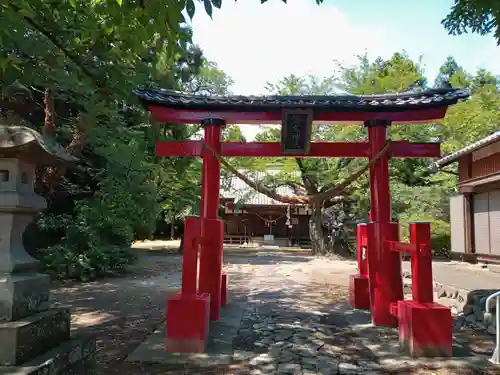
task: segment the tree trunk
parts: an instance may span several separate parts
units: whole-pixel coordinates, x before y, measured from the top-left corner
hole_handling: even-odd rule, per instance
[[[318,203],[311,205],[311,216],[309,222],[309,229],[313,255],[314,254],[319,255],[325,255],[329,253],[338,255],[344,257],[352,256],[349,250],[348,244],[332,235],[324,226],[323,219],[322,204]]]
[[[184,235],[182,235],[181,238],[179,247],[178,252],[179,254],[183,254],[184,248]]]
[[[312,249],[313,254],[318,254],[325,255],[328,251],[327,242],[325,239],[325,235],[324,230],[322,224],[322,211],[321,213],[322,204],[315,203],[310,206],[311,208],[311,216],[309,222],[309,227],[310,237]]]
[[[170,220],[170,240],[174,240],[175,236],[175,229],[174,220],[174,216],[173,214]]]
[[[356,254],[351,254],[349,250],[348,244],[345,242],[331,236],[331,240],[329,242],[328,246],[332,253],[336,254],[342,257],[349,257]]]

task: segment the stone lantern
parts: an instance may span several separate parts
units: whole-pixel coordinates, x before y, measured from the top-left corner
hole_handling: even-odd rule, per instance
[[[39,166],[64,166],[77,160],[51,139],[44,137],[32,129],[22,126],[7,126],[0,123],[0,374],[52,374],[56,375],[70,373],[78,367],[81,374],[86,374],[92,365],[95,349],[93,341],[89,339],[70,339],[71,316],[69,308],[63,307],[51,308],[49,304],[50,290],[50,276],[37,272],[39,262],[28,254],[23,245],[23,233],[36,214],[46,208],[46,200],[34,192],[35,168]]]

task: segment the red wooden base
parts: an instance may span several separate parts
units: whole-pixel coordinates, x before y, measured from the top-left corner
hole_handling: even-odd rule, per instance
[[[452,357],[452,317],[450,308],[436,303],[420,303],[413,301],[399,301],[397,306],[399,325],[399,339],[400,343],[407,353],[413,357]]]
[[[228,275],[224,272],[222,273],[221,284],[221,307],[223,307],[227,305],[228,301]]]
[[[205,344],[207,340],[209,331],[210,294],[184,295],[178,293],[168,298],[166,320],[166,352],[194,352],[199,353],[205,351]]]
[[[349,301],[351,306],[356,309],[361,309],[366,310],[370,309],[369,284],[368,277],[361,275],[358,274],[354,275],[350,275],[349,288]]]

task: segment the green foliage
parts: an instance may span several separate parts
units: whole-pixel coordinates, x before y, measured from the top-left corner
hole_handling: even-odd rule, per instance
[[[231,87],[234,83],[231,77],[227,76],[224,71],[220,70],[215,62],[208,61],[204,59],[198,74],[190,74],[190,79],[183,83],[183,87],[184,91],[208,95],[229,95]]]
[[[452,8],[450,12],[442,22],[442,23],[451,35],[460,35],[471,31],[483,35],[493,33],[500,46],[500,3],[496,0],[455,0]]]
[[[404,222],[400,222],[402,233],[402,240],[409,241],[409,223],[414,222],[429,222],[431,226],[431,232],[432,252],[433,256],[438,257],[451,258],[451,245],[450,224],[448,222],[430,217],[422,217],[409,217]]]
[[[62,182],[77,196],[86,196],[74,205],[67,204],[65,213],[48,211],[39,221],[40,235],[48,236],[52,245],[35,253],[44,266],[60,277],[70,277],[85,280],[122,269],[134,259],[127,253],[132,240],[148,238],[153,234],[161,210],[167,220],[177,219],[194,210],[199,197],[200,162],[194,158],[167,158],[161,161],[154,157],[154,146],[157,139],[184,140],[194,135],[200,127],[152,123],[145,112],[138,106],[131,90],[139,86],[153,87],[158,86],[201,93],[226,93],[233,82],[215,64],[204,59],[201,50],[192,44],[191,30],[187,28],[181,13],[185,6],[194,3],[183,0],[161,1],[135,1],[129,0],[85,1],[81,0],[45,1],[27,1],[4,2],[0,8],[0,42],[2,46],[0,58],[3,109],[13,110],[39,131],[44,131],[43,92],[48,89],[55,103],[56,140],[81,160],[81,165],[70,168]],[[61,199],[56,193],[50,200]]]
[[[157,166],[151,163],[143,145],[132,136],[123,135],[122,143],[108,144],[109,129],[102,128],[93,132],[89,141],[95,147],[94,152],[103,158],[104,167],[98,173],[99,189],[91,198],[77,202],[74,212],[70,214],[41,216],[39,227],[47,231],[62,230],[65,234],[61,242],[42,251],[40,259],[45,267],[59,277],[77,278],[84,281],[122,269],[133,260],[128,248],[135,237],[143,238],[151,236],[160,207],[157,203],[157,188],[151,176],[157,173]]]
[[[417,142],[430,142],[441,141],[443,155],[455,151],[497,130],[500,119],[500,80],[489,72],[480,69],[474,74],[465,71],[452,57],[448,57],[441,68],[434,86],[439,86],[446,82],[451,82],[453,86],[471,88],[473,97],[450,108],[445,119],[437,123],[394,125],[390,128],[390,138],[394,140],[402,139]],[[430,221],[432,226],[432,237],[435,255],[450,256],[449,196],[457,189],[456,176],[445,174],[430,175],[428,167],[431,159],[391,159],[390,168],[393,218],[401,223],[407,235],[407,224],[411,221]],[[268,85],[269,91],[280,94],[323,94],[343,90],[357,94],[372,94],[427,89],[428,85],[421,62],[411,60],[405,52],[398,52],[386,60],[381,58],[371,61],[366,56],[359,56],[358,65],[347,67],[339,64],[336,75],[322,79],[311,77],[288,76],[276,83]],[[299,185],[305,193],[311,194],[334,186],[365,161],[358,159],[305,159],[301,161],[302,169],[298,175],[299,168],[294,159],[277,158],[252,160],[245,165],[253,170],[280,169],[280,173],[267,181],[269,185],[277,186],[288,183]],[[359,126],[333,124],[329,126],[322,125],[313,127],[313,141],[362,140],[367,138],[365,129]],[[358,217],[366,217],[370,207],[368,178],[365,174],[349,188],[349,194],[356,198],[355,209]],[[280,136],[279,128],[268,128],[256,136],[257,141],[278,141]],[[315,189],[309,191],[303,180],[304,175]]]
[[[246,139],[240,127],[236,125],[228,125],[223,129],[222,136],[222,141],[242,142],[246,142]]]

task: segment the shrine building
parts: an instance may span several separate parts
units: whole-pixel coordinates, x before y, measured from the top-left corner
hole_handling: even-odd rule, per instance
[[[496,132],[438,160],[434,164],[437,169],[454,173],[453,164],[458,163],[458,180],[457,193],[450,198],[451,249],[453,258],[466,261],[483,261],[500,263],[500,131]]]
[[[246,242],[249,246],[256,245],[297,246],[310,246],[309,229],[310,208],[306,205],[296,205],[292,206],[275,200],[263,194],[256,191],[236,176],[229,177],[221,177],[221,204],[224,208],[223,218],[225,222],[224,231],[224,243],[230,244],[244,245]],[[260,181],[267,175],[280,173],[278,171],[268,170],[264,172],[251,172],[251,178],[256,181]],[[294,195],[293,190],[287,186],[281,186],[276,189],[278,194],[286,196]]]

